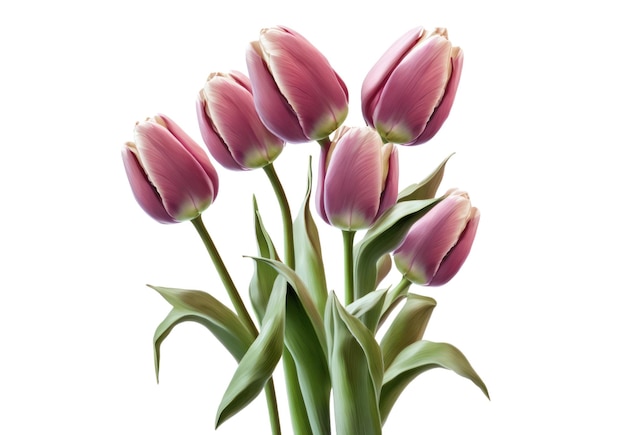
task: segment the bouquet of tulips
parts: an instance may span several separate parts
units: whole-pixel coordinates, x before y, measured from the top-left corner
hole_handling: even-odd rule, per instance
[[[238,72],[211,73],[196,99],[199,130],[212,158],[227,169],[240,170],[263,168],[276,195],[282,218],[284,248],[278,249],[265,226],[255,200],[252,207],[258,253],[246,253],[255,264],[248,290],[253,319],[202,220],[202,213],[217,199],[219,175],[204,150],[168,116],[158,115],[135,124],[135,141],[124,145],[122,156],[132,191],[140,206],[152,217],[163,224],[191,221],[201,238],[229,296],[232,308],[205,291],[152,286],[173,307],[154,334],[154,353],[158,377],[160,345],[176,325],[191,320],[207,327],[239,363],[217,409],[216,427],[244,408],[265,389],[272,434],[282,433],[272,374],[282,359],[293,434],[330,434],[332,420],[337,434],[379,434],[398,397],[412,380],[430,368],[443,367],[471,380],[488,396],[487,388],[461,352],[452,345],[422,339],[436,301],[409,291],[411,285],[440,286],[454,277],[469,254],[480,217],[465,191],[452,189],[437,197],[447,159],[422,180],[399,191],[399,146],[414,146],[430,140],[438,131],[451,111],[463,65],[463,51],[449,42],[445,28],[428,32],[420,27],[408,31],[387,50],[363,80],[361,100],[365,126],[342,126],[348,111],[347,87],[326,59],[305,37],[283,26],[261,30],[259,39],[248,46],[246,57],[248,76]],[[343,237],[344,287],[339,295],[327,287],[320,238],[310,205],[314,181],[309,163],[307,190],[295,218],[273,163],[287,143],[302,143],[318,141],[320,153],[314,202],[321,220],[341,231]],[[380,286],[394,265],[400,277],[395,285]],[[384,334],[376,335],[386,321]]]

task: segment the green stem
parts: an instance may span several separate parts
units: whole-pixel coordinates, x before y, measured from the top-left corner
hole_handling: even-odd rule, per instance
[[[346,306],[353,302],[354,298],[354,275],[353,252],[353,245],[354,237],[356,232],[349,230],[342,230],[343,237],[344,259],[344,271],[345,293],[345,304]]]
[[[191,221],[205,245],[208,252],[236,311],[238,315],[246,327],[254,337],[258,336],[258,331],[248,311],[245,306],[235,285],[217,249],[202,220],[201,215]],[[281,435],[278,407],[273,380],[271,377],[265,385],[265,391],[270,419],[271,426],[273,435]]]
[[[273,163],[270,163],[263,168],[268,177],[274,190],[276,196],[279,203],[283,222],[284,238],[284,246],[285,264],[290,268],[295,269],[294,239],[293,232],[293,223],[289,204],[285,192],[274,168]]]

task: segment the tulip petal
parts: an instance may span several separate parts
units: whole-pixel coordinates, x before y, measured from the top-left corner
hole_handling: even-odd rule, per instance
[[[261,122],[255,109],[253,97],[249,90],[228,77],[214,76],[207,83],[204,89],[204,94],[207,102],[205,107],[208,117],[212,122],[214,131],[221,139],[222,144],[227,147],[234,161],[243,169],[250,169],[264,166],[273,161],[283,146],[283,141],[270,133]]]
[[[408,279],[419,284],[429,284],[440,266],[441,261],[457,242],[466,225],[471,209],[470,200],[465,196],[458,194],[446,197],[412,227],[402,244],[395,252],[395,259],[398,266],[406,275]]]
[[[381,149],[382,143],[378,135],[374,130],[367,128],[361,129],[352,129],[340,138],[332,152],[332,157],[329,162],[325,180],[326,190],[324,194],[326,213],[332,225],[342,229],[351,230],[366,228],[372,224],[378,212],[380,201],[382,172]],[[334,190],[330,191],[327,186],[335,186]]]
[[[191,155],[204,171],[210,181],[212,187],[213,193],[212,199],[214,200],[218,193],[219,181],[217,173],[209,158],[200,145],[194,140],[170,118],[162,114],[158,114],[157,117],[163,123],[165,127],[180,143]]]
[[[246,54],[246,61],[252,87],[254,100],[256,109],[262,121],[268,129],[278,136],[290,142],[295,143],[305,142],[310,141],[303,132],[297,116],[292,108],[282,95],[263,60],[259,52],[260,48],[258,43],[252,43],[248,48]]]
[[[290,29],[283,27],[262,30],[260,39],[264,60],[278,87],[297,115],[305,135],[312,140],[324,139],[343,122],[347,115],[347,106],[348,100],[347,89],[323,54],[301,35]]]
[[[440,104],[449,76],[451,43],[444,37],[436,35],[427,38],[424,42],[417,45],[398,65],[389,78],[381,94],[380,99],[373,116],[375,127],[389,142],[400,143],[409,143],[419,136],[423,131],[434,110]]]
[[[196,217],[211,204],[215,193],[212,181],[203,166],[196,160],[194,155],[178,141],[174,135],[161,125],[153,122],[140,122],[135,129],[136,144],[140,162],[148,178],[155,187],[161,198],[164,206],[170,216],[177,220],[184,220]]]
[[[471,249],[475,236],[480,218],[480,214],[477,208],[472,208],[469,220],[457,243],[443,259],[435,275],[429,284],[431,286],[441,286],[451,280],[457,273],[467,258]]]
[[[396,203],[398,196],[399,170],[399,161],[397,148],[392,144],[386,144],[387,147],[392,147],[391,153],[388,159],[388,167],[383,188],[378,212],[376,216],[376,220],[379,217],[392,206]],[[387,160],[383,159],[383,165]]]
[[[122,150],[122,156],[123,162],[130,184],[133,193],[137,201],[141,207],[146,213],[159,222],[165,224],[178,222],[169,215],[162,204],[161,199],[154,186],[150,183],[135,154],[127,145]]]
[[[430,118],[422,134],[414,141],[409,145],[416,145],[424,143],[431,139],[437,133],[448,117],[455,98],[459,83],[462,69],[464,56],[462,50],[455,46],[452,51],[457,54],[452,56],[452,71],[443,98]]]
[[[243,168],[236,162],[220,136],[216,133],[215,128],[208,116],[206,105],[206,98],[203,91],[200,91],[199,95],[196,101],[196,110],[198,122],[203,140],[212,156],[219,164],[228,169],[235,170],[239,170]]]
[[[374,127],[373,115],[374,109],[380,96],[380,92],[391,73],[413,46],[415,46],[422,37],[424,33],[424,27],[418,27],[409,31],[392,44],[392,46],[386,51],[369,72],[363,81],[361,93],[362,107],[362,111],[367,124]]]

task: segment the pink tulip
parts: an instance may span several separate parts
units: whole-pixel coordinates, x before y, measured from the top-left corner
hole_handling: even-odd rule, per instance
[[[384,144],[376,131],[368,127],[342,127],[336,132],[333,142],[323,148],[320,160],[320,172],[316,197],[318,212],[327,223],[344,230],[355,230],[368,228],[388,209],[396,202],[398,191],[398,155],[394,144]]]
[[[281,152],[284,146],[284,141],[268,131],[261,121],[255,109],[250,81],[246,76],[238,72],[225,73],[212,73],[199,94],[197,101],[197,114],[202,136],[211,154],[220,164],[229,169],[240,170],[246,170],[263,167],[275,160]]]
[[[218,178],[217,173],[203,149],[176,124],[164,115],[159,115],[138,123],[135,127],[135,143],[127,142],[122,150],[122,157],[131,188],[138,203],[151,217],[162,223],[174,223],[195,218],[213,202],[218,192]]]
[[[367,124],[376,128],[385,141],[407,145],[415,145],[424,143],[432,138],[439,130],[449,115],[456,93],[463,65],[463,51],[458,47],[453,47],[448,39],[446,29],[439,28],[428,34],[421,26],[406,33],[389,48],[369,72],[362,85],[362,111]]]
[[[416,284],[432,286],[439,286],[446,283],[455,276],[469,255],[475,236],[480,217],[479,209],[472,207],[468,194],[464,192],[455,190],[413,225],[401,245],[394,253],[394,258],[397,268],[407,279]]]
[[[265,125],[275,134],[290,142],[298,143],[327,138],[345,120],[348,110],[348,94],[347,87],[322,54],[305,38],[291,29],[281,26],[262,30],[259,40],[251,43],[247,51],[247,66],[251,81],[256,109]]]

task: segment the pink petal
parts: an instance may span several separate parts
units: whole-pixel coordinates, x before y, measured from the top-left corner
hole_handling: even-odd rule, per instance
[[[308,142],[309,140],[303,132],[296,114],[278,88],[272,76],[269,72],[265,63],[257,50],[261,50],[258,43],[252,43],[248,48],[246,54],[246,61],[252,87],[254,100],[256,109],[262,121],[268,129],[278,136],[289,142],[295,143]]]
[[[376,218],[377,219],[386,211],[397,202],[399,177],[399,165],[397,148],[392,144],[387,144],[386,146],[393,146],[388,162],[388,171],[381,197],[379,209]],[[386,165],[386,162],[382,163]]]
[[[456,53],[451,60],[452,64],[452,70],[450,78],[447,84],[443,98],[435,110],[422,133],[411,145],[416,145],[424,143],[431,139],[439,130],[448,117],[455,98],[462,70],[464,56],[462,50],[456,48],[452,48]]]
[[[333,226],[352,230],[366,228],[372,224],[378,212],[381,192],[382,167],[381,156],[381,148],[382,142],[378,134],[370,128],[354,128],[341,137],[331,155],[325,181],[325,208],[327,215]]]
[[[418,27],[409,31],[392,44],[392,45],[382,56],[368,73],[363,82],[361,91],[362,111],[367,124],[374,127],[373,115],[374,109],[378,101],[381,91],[389,76],[402,59],[404,58],[411,48],[415,46],[422,37],[424,33],[424,27]]]
[[[480,214],[477,208],[472,208],[469,220],[466,227],[460,237],[456,245],[450,251],[441,263],[435,275],[429,284],[431,286],[439,286],[447,283],[456,275],[467,258],[470,252],[475,236],[480,218]]]
[[[207,114],[206,103],[203,91],[201,91],[196,101],[196,111],[201,134],[204,141],[212,156],[225,168],[233,170],[239,170],[243,168],[235,161],[222,139],[216,132],[212,123]]]
[[[159,222],[165,224],[178,222],[168,214],[162,204],[161,199],[153,185],[151,184],[142,168],[134,152],[130,150],[129,145],[123,147],[122,152],[122,157],[127,176],[133,193],[138,203],[146,213]]]
[[[337,80],[338,76],[325,57],[309,41],[293,30],[283,27],[271,29],[265,29],[261,34],[260,43],[265,61],[281,93],[289,103],[298,117],[304,133],[309,139],[316,140],[325,138],[341,124],[347,115],[348,96],[346,87],[342,80]]]
[[[193,154],[169,131],[164,127],[153,122],[139,122],[135,128],[136,145],[140,162],[148,178],[155,187],[168,214],[177,220],[184,220],[196,217],[211,204],[215,195],[214,184],[208,175],[205,168],[198,162]]]
[[[412,141],[420,135],[424,129],[433,112],[441,100],[449,77],[451,44],[448,40],[440,36],[431,36],[415,47],[400,63],[390,76],[381,94],[380,99],[373,116],[376,129],[390,142],[399,143],[407,143]]]

